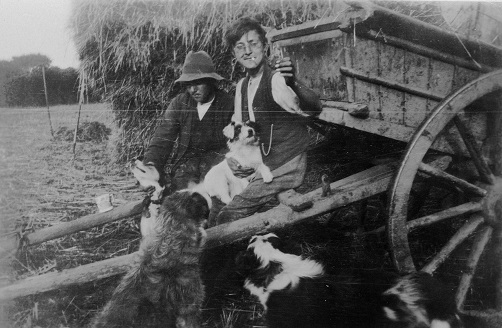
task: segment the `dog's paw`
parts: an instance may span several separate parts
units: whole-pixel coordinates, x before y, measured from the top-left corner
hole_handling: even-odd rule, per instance
[[[200,237],[200,246],[202,246],[206,243],[207,239],[207,234],[206,230],[203,227],[199,227]]]
[[[220,200],[222,202],[226,205],[227,205],[232,201],[232,197],[230,195],[226,194],[222,194],[217,196]]]
[[[262,176],[265,183],[269,183],[272,182],[273,178],[273,175],[272,174],[268,175],[267,174],[263,176]]]
[[[262,177],[265,183],[270,183],[273,179],[274,178],[270,170],[268,168],[266,169],[262,169],[261,172]]]

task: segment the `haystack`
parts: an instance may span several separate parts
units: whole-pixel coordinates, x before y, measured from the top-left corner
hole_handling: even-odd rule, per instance
[[[218,72],[229,80],[220,86],[229,90],[242,74],[241,70],[233,65],[231,52],[223,43],[223,36],[231,24],[240,17],[249,16],[259,20],[264,27],[279,29],[323,17],[336,17],[349,7],[343,0],[128,0],[73,0],[71,25],[75,42],[81,61],[81,70],[87,87],[112,105],[120,134],[114,137],[115,161],[125,161],[141,154],[149,142],[156,120],[179,90],[173,83],[179,75],[186,53],[190,50],[204,50],[212,56]],[[390,6],[395,10],[435,23],[436,18],[441,18],[435,5],[422,2],[400,3],[379,1],[379,4]]]
[[[220,87],[232,89],[232,80],[236,81],[242,73],[232,65],[232,55],[223,43],[223,36],[232,22],[242,16],[256,17],[265,27],[280,28],[335,14],[347,6],[342,1],[332,0],[321,1],[305,0],[290,1],[240,0],[175,0],[135,1],[113,0],[109,1],[91,0],[74,0],[71,23],[75,42],[81,61],[81,69],[85,74],[88,88],[101,95],[103,99],[112,105],[121,135],[114,138],[115,160],[124,161],[140,155],[149,141],[158,116],[162,113],[179,90],[172,84],[179,75],[186,53],[190,50],[205,50],[213,57],[218,73],[230,79]]]

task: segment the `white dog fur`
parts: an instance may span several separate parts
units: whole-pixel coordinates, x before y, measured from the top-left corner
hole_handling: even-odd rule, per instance
[[[140,160],[136,160],[131,166],[131,170],[134,176],[143,188],[155,187],[155,188],[150,198],[151,201],[148,209],[149,215],[143,214],[140,223],[140,229],[143,237],[144,236],[151,234],[155,225],[155,221],[159,213],[160,203],[164,187],[159,184],[160,175],[154,165],[149,163],[147,164],[142,163]]]
[[[259,144],[259,139],[253,127],[241,122],[232,122],[222,130],[228,140],[227,145],[230,151],[226,155],[227,158],[232,158],[238,161],[241,166],[254,168],[256,172],[261,174],[264,182],[268,183],[273,180],[273,176],[269,168],[263,162]],[[248,178],[239,178],[234,175],[229,166],[226,159],[209,170],[204,179],[204,185],[208,193],[211,197],[215,196],[220,199],[223,203],[228,204],[235,196],[239,194],[246,188],[249,183]]]

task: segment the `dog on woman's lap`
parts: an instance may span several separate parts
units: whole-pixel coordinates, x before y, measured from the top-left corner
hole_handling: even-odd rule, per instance
[[[269,168],[263,162],[260,147],[260,142],[257,134],[258,126],[253,122],[242,123],[233,121],[223,129],[223,133],[228,140],[227,144],[229,151],[226,155],[226,159],[215,166],[209,170],[204,179],[204,185],[208,194],[212,197],[216,197],[226,204],[230,203],[234,196],[239,194],[246,188],[249,183],[248,178],[239,178],[234,175],[227,161],[227,159],[231,158],[237,161],[241,166],[255,169],[256,173],[260,174],[266,184],[273,180],[273,176]]]

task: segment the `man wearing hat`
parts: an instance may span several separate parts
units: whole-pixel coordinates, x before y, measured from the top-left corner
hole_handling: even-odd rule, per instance
[[[216,73],[214,65],[209,55],[203,51],[196,52],[190,51],[186,57],[180,78],[174,82],[180,82],[186,91],[173,98],[161,123],[157,128],[145,153],[143,163],[153,163],[161,175],[167,162],[171,159],[171,191],[186,188],[190,182],[199,183],[210,168],[223,160],[226,152],[226,140],[222,132],[223,128],[230,122],[233,113],[234,101],[232,96],[217,88],[217,82],[225,78]],[[176,153],[172,154],[177,140],[178,142]]]

